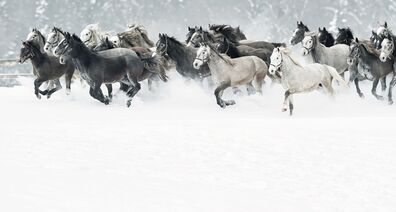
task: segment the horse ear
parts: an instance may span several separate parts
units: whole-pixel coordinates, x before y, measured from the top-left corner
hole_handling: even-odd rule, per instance
[[[384,27],[387,28],[387,22],[385,22]]]
[[[202,31],[202,26],[200,26],[199,30]]]
[[[359,43],[359,41],[357,37],[355,39],[356,43]]]
[[[323,27],[323,31],[327,31],[326,27]]]
[[[320,27],[319,26],[318,30],[320,33],[322,31]]]

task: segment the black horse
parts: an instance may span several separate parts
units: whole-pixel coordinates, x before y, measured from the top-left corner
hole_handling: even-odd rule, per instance
[[[197,49],[192,47],[187,46],[183,44],[174,38],[169,36],[165,34],[159,34],[159,39],[156,45],[156,50],[159,55],[163,56],[168,55],[170,59],[174,61],[176,65],[176,71],[181,75],[186,78],[193,79],[202,80],[210,75],[210,71],[208,65],[202,66],[198,71],[193,67],[193,63],[196,57]]]
[[[62,87],[59,81],[59,78],[64,75],[66,80],[66,88],[70,91],[71,80],[75,69],[72,63],[70,62],[63,64],[60,63],[58,58],[54,57],[42,52],[39,46],[32,41],[27,41],[22,43],[23,47],[20,52],[20,62],[23,63],[29,58],[31,62],[33,67],[33,73],[36,77],[34,84],[34,92],[38,99],[42,98],[40,94],[45,95],[50,98],[53,93],[61,89]],[[43,83],[52,80],[56,83],[56,87],[50,90],[40,91],[39,88]]]
[[[354,36],[352,31],[349,27],[347,28],[338,28],[338,33],[336,39],[335,44],[345,44],[349,46],[350,46],[354,39]]]
[[[330,47],[334,45],[335,40],[333,36],[330,32],[327,31],[326,27],[322,27],[324,28],[322,30],[319,26],[318,32],[319,32],[318,38],[320,43],[321,43],[327,47]]]
[[[292,37],[290,41],[291,45],[295,45],[299,43],[303,40],[305,36],[305,32],[309,32],[310,31],[308,27],[301,21],[299,23],[297,20],[297,27],[294,31]]]
[[[198,29],[198,27],[196,26],[194,27],[188,27],[188,31],[186,35],[186,40],[185,42],[186,44],[189,43],[190,40],[192,36]]]
[[[138,55],[140,59],[144,59],[148,58],[155,57],[153,61],[153,62],[157,63],[152,67],[144,67],[148,69],[146,70],[152,71],[154,67],[157,70],[153,72],[153,73],[148,79],[149,90],[152,90],[152,83],[161,80],[165,82],[169,79],[166,75],[166,67],[164,64],[163,58],[158,56],[152,56],[153,52],[149,49],[145,47],[126,47],[122,46],[121,48],[125,48],[133,50]],[[104,38],[98,45],[93,48],[93,51],[98,52],[116,48],[114,43],[112,42],[107,38]],[[120,90],[126,92],[128,91],[128,85],[121,82],[120,83]],[[113,85],[109,84],[106,84],[107,88],[112,90],[111,86]],[[109,90],[109,96],[111,92]]]
[[[292,37],[290,41],[292,45],[295,45],[303,41],[306,32],[310,32],[309,28],[301,21],[299,23],[297,20],[297,27],[293,32],[293,33]],[[325,27],[323,29],[319,28],[319,42],[326,46],[327,47],[333,46],[334,44],[334,38],[331,33],[329,33]]]
[[[383,80],[386,76],[394,71],[393,60],[387,60],[386,62],[382,62],[379,58],[379,53],[375,49],[371,49],[370,45],[360,43],[358,39],[356,38],[355,42],[351,43],[351,52],[349,58],[352,59],[354,58],[357,63],[357,70],[351,71],[350,75],[350,82],[354,81],[356,86],[357,91],[360,97],[364,97],[363,93],[361,92],[358,84],[359,80],[363,80],[364,79],[373,81],[373,86],[371,91],[374,96],[379,100],[383,100],[384,98],[376,93],[377,86],[380,80],[384,81]],[[392,85],[390,85],[389,92],[389,98],[388,100],[391,105],[393,103],[392,96]],[[385,91],[386,87],[385,82],[382,85],[382,91]]]
[[[198,27],[200,28],[196,28],[194,32],[189,39],[189,42],[187,42],[187,45],[190,46],[197,48],[199,48],[201,43],[206,42],[211,43],[215,43],[215,38],[211,33],[207,31],[202,29],[202,27]]]
[[[104,96],[100,88],[101,84],[109,84],[117,82],[122,82],[130,86],[129,87],[127,94],[129,98],[127,102],[127,108],[131,105],[132,98],[136,95],[141,88],[139,81],[146,79],[152,74],[149,71],[145,69],[145,62],[150,63],[152,62],[149,60],[142,60],[133,50],[121,48],[107,50],[96,53],[92,51],[85,46],[78,36],[74,35],[72,37],[69,33],[65,33],[65,38],[57,47],[54,52],[57,55],[63,55],[72,59],[72,60],[80,72],[82,77],[90,85],[90,95],[94,98],[105,104],[109,104],[109,98]]]

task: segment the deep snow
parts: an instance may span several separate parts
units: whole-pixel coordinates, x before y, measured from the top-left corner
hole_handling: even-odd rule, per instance
[[[225,98],[234,98],[238,104],[224,110],[217,106],[211,90],[199,86],[193,82],[186,83],[176,75],[172,75],[172,81],[159,87],[155,93],[148,93],[146,83],[130,109],[125,107],[125,96],[119,93],[108,107],[90,98],[87,89],[74,82],[72,86],[72,95],[66,96],[63,89],[50,99],[37,100],[33,93],[32,79],[21,78],[22,86],[11,88],[0,88],[1,125],[0,132],[0,211],[85,211],[140,211],[206,211],[210,212],[255,211],[315,212],[356,211],[396,211],[396,142],[395,129],[396,107],[374,99],[370,93],[371,82],[362,83],[362,89],[367,98],[361,99],[357,96],[354,86],[347,90],[339,90],[335,101],[318,92],[295,96],[295,115],[291,117],[281,111],[283,92],[279,85],[271,87],[268,79],[262,96],[234,96],[228,91]]]

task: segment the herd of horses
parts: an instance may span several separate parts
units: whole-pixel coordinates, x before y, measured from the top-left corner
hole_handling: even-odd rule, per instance
[[[379,81],[383,92],[387,89],[386,79],[388,75],[392,76],[388,93],[388,103],[393,105],[392,90],[396,83],[395,64],[395,45],[396,39],[386,23],[377,28],[369,39],[357,39],[350,28],[339,28],[336,38],[325,28],[321,28],[317,31],[311,31],[301,20],[294,31],[290,41],[292,46],[301,43],[304,57],[313,62],[304,65],[292,56],[292,52],[285,43],[249,40],[239,27],[233,27],[229,25],[209,25],[207,30],[200,27],[188,27],[185,43],[165,34],[160,34],[157,43],[151,41],[145,28],[140,25],[130,25],[126,30],[115,35],[101,30],[98,24],[90,24],[83,29],[79,36],[54,27],[46,37],[37,29],[32,30],[21,48],[19,61],[23,63],[30,59],[35,77],[34,84],[34,92],[38,99],[44,94],[48,98],[61,88],[60,77],[65,76],[67,94],[70,92],[73,76],[82,80],[89,85],[89,93],[92,97],[105,104],[110,104],[112,97],[113,83],[120,83],[120,89],[128,95],[127,106],[131,105],[133,97],[140,91],[142,81],[147,80],[151,90],[155,83],[168,82],[167,72],[175,69],[182,77],[200,82],[206,79],[215,89],[214,93],[218,105],[223,108],[236,103],[232,100],[222,100],[223,90],[232,87],[237,93],[241,86],[246,86],[248,94],[261,93],[264,81],[267,75],[274,83],[280,83],[285,90],[282,111],[288,111],[293,115],[293,94],[320,90],[334,96],[333,79],[337,81],[339,86],[348,86],[344,76],[345,72],[349,71],[349,81],[354,82],[359,96],[364,97],[359,87],[359,81],[366,80],[373,81],[372,93],[378,100],[384,100],[383,96],[377,94],[376,89]],[[104,95],[101,88],[104,83],[108,91],[108,96]],[[40,90],[40,85],[48,83],[46,90]]]

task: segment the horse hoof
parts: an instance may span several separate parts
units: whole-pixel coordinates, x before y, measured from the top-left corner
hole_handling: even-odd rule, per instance
[[[377,99],[381,101],[385,100],[384,99],[384,97],[382,96],[377,96]]]
[[[227,105],[223,102],[217,104],[222,108],[226,108]]]
[[[66,89],[66,95],[70,95],[71,94],[71,90],[70,89]]]
[[[234,105],[237,103],[233,100],[228,100],[230,101],[225,101],[225,105],[227,106]]]
[[[131,101],[129,99],[126,104],[128,108],[131,106]]]
[[[41,95],[40,94],[36,94],[37,99],[41,99]]]
[[[389,100],[388,103],[389,105],[393,105],[393,100]]]
[[[287,111],[287,108],[281,108],[283,109],[280,111],[285,112]]]
[[[47,99],[49,99],[51,96],[52,95],[47,95]]]
[[[360,96],[359,97],[363,99],[365,98],[364,94],[362,93],[358,95]]]

